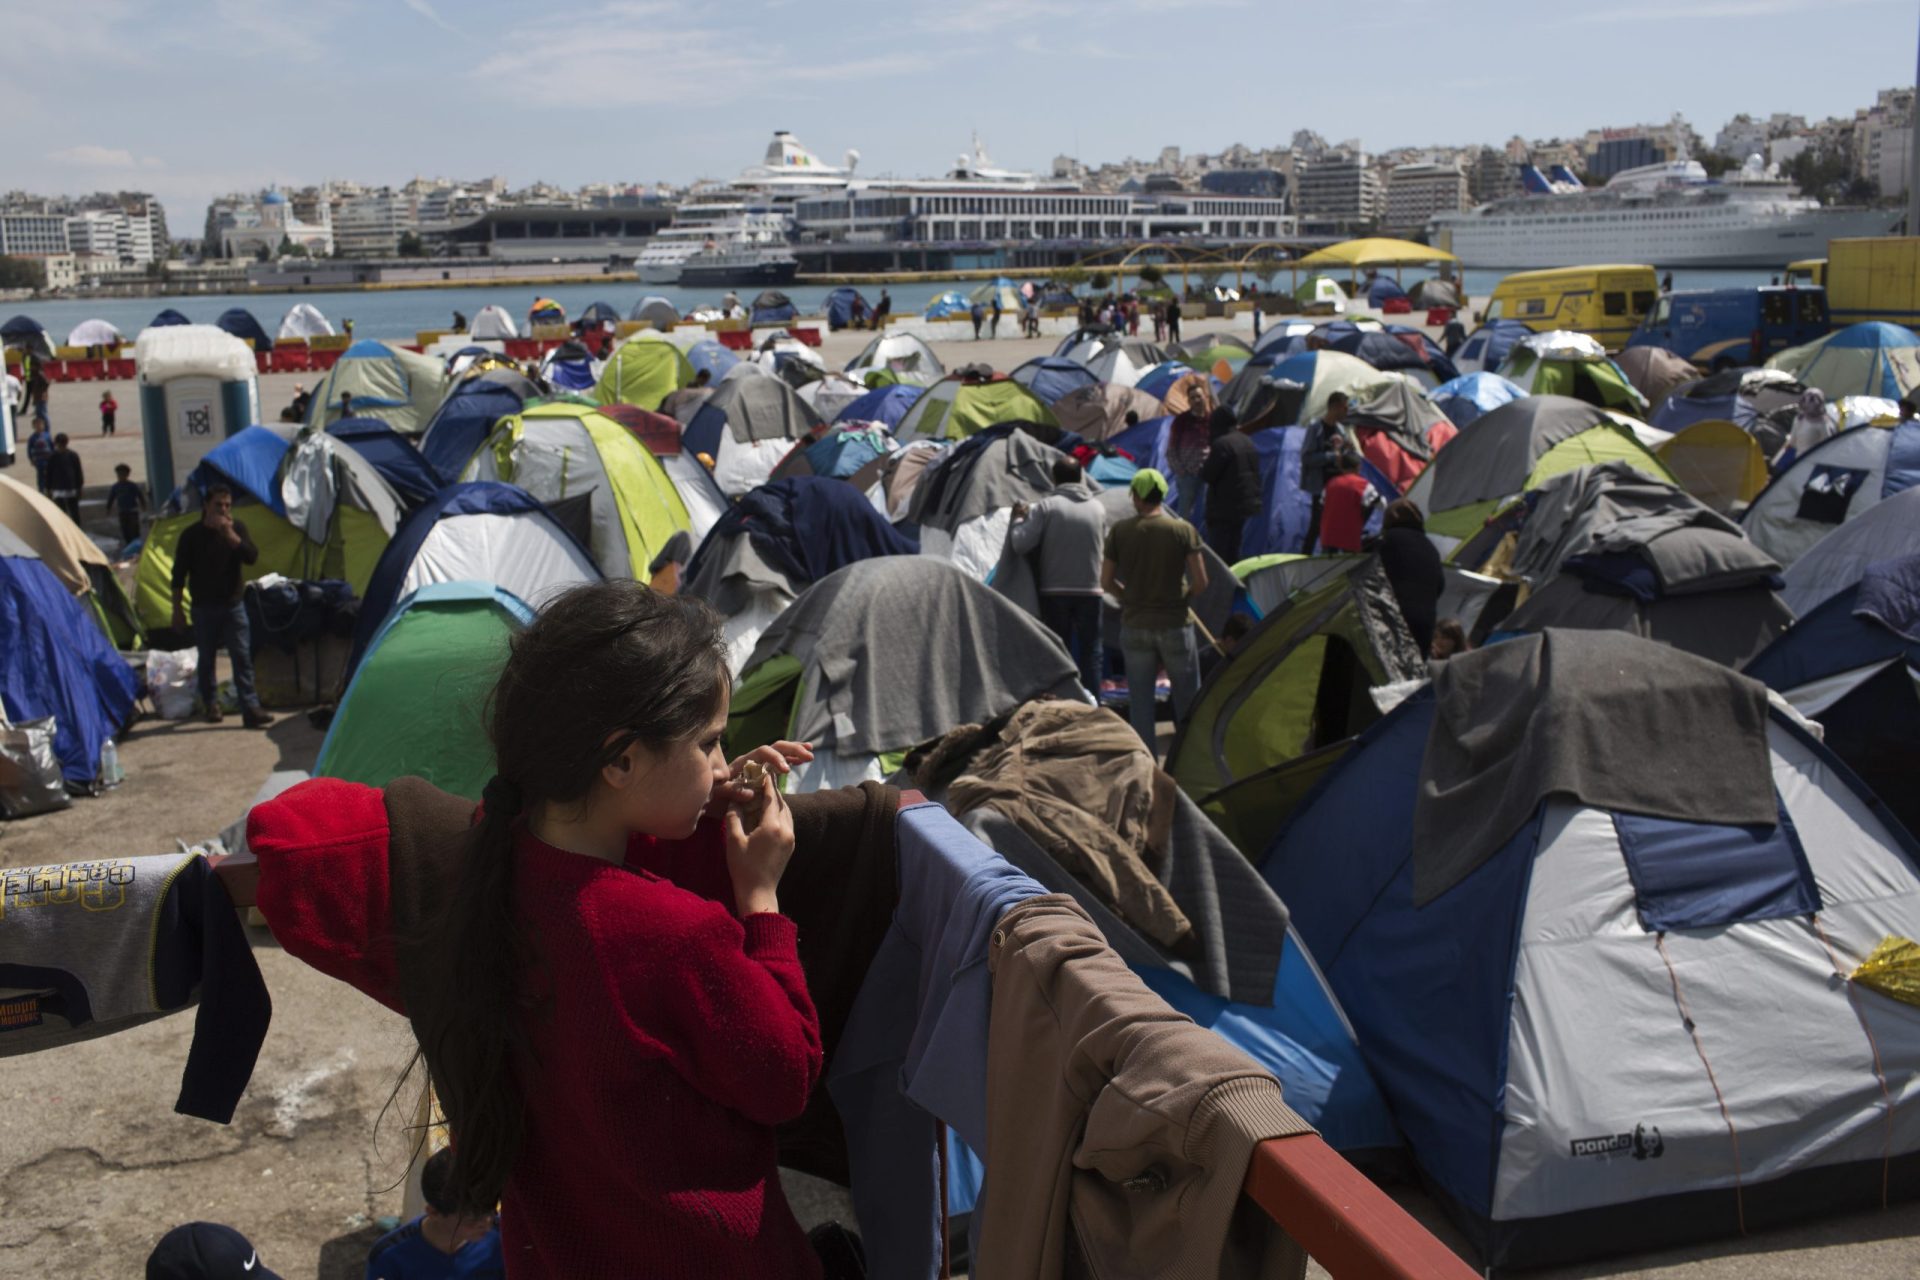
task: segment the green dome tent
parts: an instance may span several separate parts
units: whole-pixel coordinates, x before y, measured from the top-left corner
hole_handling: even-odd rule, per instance
[[[644,578],[649,564],[675,532],[692,529],[685,502],[660,463],[624,425],[595,408],[572,403],[544,403],[500,420],[463,472],[461,480],[500,481],[517,485],[553,509],[573,501],[584,501],[588,508],[586,541],[601,570],[611,578]]]
[[[657,411],[663,399],[672,392],[693,382],[694,372],[685,354],[670,341],[630,340],[619,346],[605,362],[594,390],[595,399],[602,404],[620,403]]]
[[[341,398],[344,393],[352,396],[351,417],[380,419],[402,434],[416,435],[424,431],[443,398],[448,385],[447,371],[440,360],[365,338],[350,345],[315,389],[307,425],[324,427],[342,419]]]
[[[957,440],[1002,423],[1017,422],[1059,425],[1050,409],[1022,385],[1002,376],[989,381],[971,381],[953,375],[935,384],[922,394],[895,427],[895,436],[903,443],[918,439]]]
[[[1498,373],[1531,395],[1563,395],[1637,416],[1647,413],[1648,402],[1594,338],[1568,331],[1554,331],[1526,337],[1509,352]]]

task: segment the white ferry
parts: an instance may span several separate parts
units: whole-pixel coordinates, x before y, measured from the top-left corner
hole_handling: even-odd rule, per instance
[[[677,210],[673,224],[656,235],[636,259],[636,271],[641,282],[660,285],[679,284],[690,258],[722,251],[743,259],[728,264],[735,268],[758,253],[770,262],[787,253],[783,247],[793,229],[792,204],[806,195],[846,189],[860,155],[850,150],[843,166],[829,165],[799,143],[789,131],[775,131],[761,164],[749,167],[731,181],[697,183]],[[697,283],[715,283],[704,278]]]
[[[1598,262],[1644,262],[1663,268],[1780,267],[1792,260],[1825,256],[1830,238],[1886,235],[1900,215],[1898,210],[1823,207],[1751,158],[1739,172],[1712,181],[1698,162],[1686,159],[1624,170],[1597,191],[1583,188],[1566,173],[1551,183],[1531,168],[1524,175],[1534,193],[1502,199],[1468,211],[1441,213],[1428,226],[1431,243],[1460,257],[1466,267],[1494,269],[1551,268]]]

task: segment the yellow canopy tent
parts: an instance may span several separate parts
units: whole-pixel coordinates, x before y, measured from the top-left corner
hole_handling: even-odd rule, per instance
[[[1443,264],[1459,265],[1460,259],[1447,251],[1410,241],[1381,237],[1366,237],[1331,245],[1286,264],[1297,273],[1299,269],[1348,267],[1351,284],[1361,269],[1393,267],[1398,280],[1398,268],[1408,265]]]

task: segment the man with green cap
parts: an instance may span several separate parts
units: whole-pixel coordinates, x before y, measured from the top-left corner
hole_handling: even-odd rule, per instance
[[[1107,534],[1101,570],[1102,589],[1120,601],[1122,613],[1121,642],[1129,691],[1129,716],[1134,729],[1158,759],[1154,692],[1159,670],[1164,666],[1170,679],[1176,722],[1184,721],[1198,692],[1198,658],[1189,616],[1189,602],[1203,594],[1208,582],[1199,535],[1192,525],[1163,509],[1169,483],[1160,471],[1145,467],[1134,476],[1129,488],[1135,515],[1117,523]]]

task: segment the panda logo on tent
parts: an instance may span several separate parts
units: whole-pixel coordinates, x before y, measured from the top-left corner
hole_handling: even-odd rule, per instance
[[[1651,1128],[1638,1123],[1633,1131],[1632,1150],[1633,1158],[1637,1160],[1656,1159],[1664,1154],[1664,1143],[1657,1125]]]
[[[1803,490],[1797,513],[1798,518],[1836,525],[1844,522],[1852,496],[1861,488],[1867,477],[1867,470],[1824,464],[1814,466]]]

